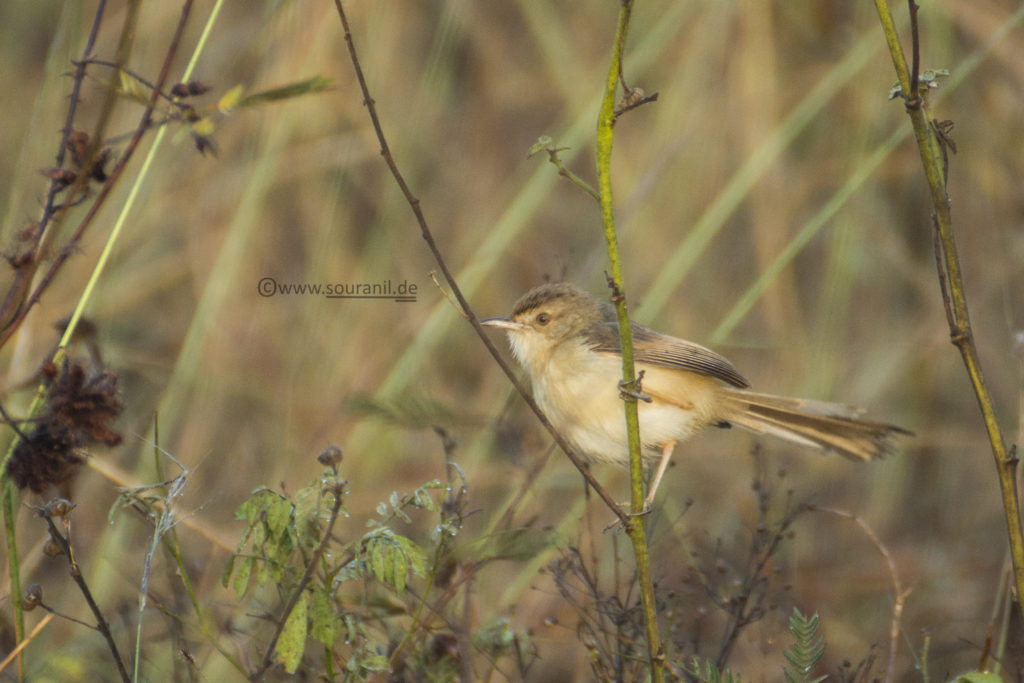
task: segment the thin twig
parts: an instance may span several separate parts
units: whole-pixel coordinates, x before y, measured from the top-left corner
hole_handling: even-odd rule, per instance
[[[532,157],[536,153],[542,151],[547,153],[549,162],[557,168],[559,175],[567,179],[600,203],[600,195],[592,186],[565,166],[560,157],[560,152],[569,150],[569,147],[558,147],[549,136],[541,136],[531,148],[528,157]]]
[[[5,344],[54,279],[71,254],[75,252],[86,230],[99,213],[106,199],[112,191],[146,132],[150,129],[152,116],[164,86],[167,81],[186,26],[190,17],[193,0],[185,0],[179,20],[151,95],[136,130],[83,219],[65,246],[59,250],[51,265],[30,296],[7,326],[0,334],[0,348]],[[94,139],[93,144],[99,144]]]
[[[0,663],[0,673],[16,658],[55,616],[51,611],[34,627],[32,631],[25,639],[21,640],[18,644]]]
[[[891,683],[895,676],[896,655],[901,627],[901,618],[904,610],[905,602],[911,591],[904,588],[900,580],[896,564],[889,550],[869,525],[858,515],[842,510],[814,506],[813,510],[832,514],[855,522],[864,534],[876,548],[885,560],[890,577],[894,598],[890,628],[889,656],[885,679],[886,683]]]
[[[434,239],[420,206],[420,200],[413,195],[391,154],[372,98],[358,58],[348,21],[340,0],[334,0],[342,24],[350,58],[385,162],[413,212],[420,228],[422,237],[427,244],[452,292],[483,344],[518,392],[559,446],[605,503],[619,518],[626,528],[632,526],[630,517],[620,508],[608,492],[601,486],[569,444],[548,420],[534,400],[532,396],[500,354],[488,336],[459,287]]]
[[[430,271],[429,276],[434,285],[445,298],[456,312],[464,319],[468,321],[470,319],[459,306],[457,302],[452,299],[450,294],[446,291],[437,279],[435,271]]]
[[[906,100],[906,106],[909,108],[915,108],[920,107],[922,103],[920,93],[919,72],[920,66],[920,48],[918,14],[919,7],[914,0],[908,0],[909,15],[911,31],[912,53],[912,66],[910,76],[910,88]]]
[[[153,538],[145,556],[143,570],[139,592],[138,617],[136,625],[135,656],[133,675],[133,680],[140,681],[140,668],[142,658],[143,626],[149,591],[150,580],[152,573],[153,559],[159,546],[167,532],[174,528],[175,522],[175,511],[173,503],[174,499],[181,496],[188,478],[189,472],[185,470],[170,482],[163,499],[163,506],[159,515],[153,515],[157,518],[153,530]]]
[[[956,328],[956,321],[952,306],[948,283],[943,265],[943,256],[941,238],[939,227],[937,223],[936,217],[933,213],[931,222],[932,226],[933,249],[935,261],[937,266],[937,277],[944,310],[949,328],[951,330]]]
[[[16,420],[9,415],[1,403],[0,406],[0,415],[3,419],[5,424],[8,424],[22,441],[29,439],[21,430],[19,426],[19,422],[28,422],[28,420]]]
[[[154,84],[140,74],[132,70],[111,61],[94,58],[89,58],[87,63],[108,67],[115,70],[115,73],[122,72],[138,82],[150,90],[155,90]],[[158,95],[171,104],[178,107],[183,107],[188,106],[179,102],[172,96],[161,91]]]
[[[119,652],[111,631],[107,622],[92,594],[78,564],[68,538],[61,533],[48,510],[44,508],[39,508],[38,512],[47,523],[51,538],[57,545],[61,552],[68,560],[70,573],[86,601],[97,622],[96,629],[102,634],[111,652],[120,675],[123,681],[130,681],[131,679]]]

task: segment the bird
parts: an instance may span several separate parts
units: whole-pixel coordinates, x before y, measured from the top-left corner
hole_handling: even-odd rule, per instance
[[[649,510],[675,447],[708,427],[737,426],[758,434],[769,434],[819,451],[835,453],[854,461],[869,461],[892,451],[894,437],[913,434],[897,425],[861,418],[862,411],[841,404],[780,396],[752,391],[748,380],[723,356],[703,346],[631,322],[635,367],[640,379],[638,414],[644,470],[654,471],[645,501],[645,510]],[[629,466],[629,452],[621,392],[622,362],[619,329],[614,308],[569,282],[538,285],[519,298],[509,316],[484,319],[480,324],[506,331],[513,355],[529,375],[534,400],[551,423],[585,461]]]

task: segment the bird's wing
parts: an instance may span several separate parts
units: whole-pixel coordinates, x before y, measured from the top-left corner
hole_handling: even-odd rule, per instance
[[[698,344],[660,333],[643,326],[633,323],[631,327],[634,343],[635,361],[668,368],[693,372],[712,377],[739,388],[747,388],[749,383],[726,358]],[[594,347],[597,352],[620,354],[621,350],[617,323],[609,322]]]

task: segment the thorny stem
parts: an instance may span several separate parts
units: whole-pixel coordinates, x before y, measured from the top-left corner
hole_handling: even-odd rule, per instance
[[[55,223],[66,215],[65,208],[55,209],[54,202],[59,186],[51,184],[44,212],[35,231],[34,240],[27,262],[15,273],[14,281],[0,311],[0,348],[4,345],[17,330],[28,313],[52,282],[63,265],[79,244],[86,230],[99,211],[148,128],[159,93],[167,79],[191,11],[193,0],[185,0],[179,21],[166,54],[154,92],[135,134],[86,215],[68,242],[58,253],[53,262],[30,296],[26,297],[40,260],[48,250],[49,242],[57,232]],[[14,594],[20,594],[20,572],[16,546],[14,488],[5,468],[20,440],[16,434],[0,464],[0,485],[8,550],[8,566]],[[105,1],[101,0],[98,6],[82,60],[76,64],[71,102],[56,160],[61,165],[73,127],[81,85],[85,75],[85,61],[92,52],[105,9]],[[129,3],[121,33],[117,54],[118,64],[127,61],[140,4],[137,0]],[[113,109],[117,94],[111,87],[103,105],[87,156],[86,164],[92,164],[98,153],[102,135]],[[70,205],[75,192],[84,189],[88,173],[82,172],[69,191],[65,207]],[[15,631],[19,639],[24,635],[23,613],[19,603],[14,605]],[[41,388],[29,410],[30,418],[42,404],[45,392]],[[77,319],[73,317],[65,331],[66,338],[71,336]],[[58,362],[64,348],[58,347],[54,360]]]
[[[154,110],[166,83],[193,5],[193,0],[185,0],[177,26],[149,100],[134,134],[83,219],[65,247],[60,249],[53,262],[38,285],[12,321],[0,335],[0,347],[6,342],[30,310],[39,300],[63,265],[75,250],[86,230],[98,214],[106,198],[110,194],[145,134],[150,128]]]
[[[52,181],[49,188],[41,217],[34,231],[33,244],[28,248],[29,261],[16,269],[15,278],[0,308],[0,330],[6,330],[20,313],[41,256],[44,252],[42,240],[50,220],[54,217],[56,196],[62,188],[58,181]],[[61,138],[55,158],[55,165],[58,169],[63,166],[69,140],[73,131],[81,90],[85,75],[85,59],[93,50],[105,10],[106,0],[100,0],[95,13],[93,23],[83,53],[83,60],[75,64],[72,81],[72,90]],[[68,194],[69,204],[75,192],[83,187],[86,180],[80,177],[72,186]],[[91,157],[86,163],[92,163]]]
[[[348,21],[340,0],[334,0],[342,26],[351,61],[385,162],[416,217],[422,236],[465,315],[486,348],[518,392],[559,446],[605,503],[618,517],[622,524],[628,528],[632,526],[630,517],[622,511],[611,496],[599,483],[568,443],[546,418],[529,392],[499,353],[489,338],[459,287],[434,239],[420,205],[420,200],[413,195],[392,156],[360,65]]]
[[[54,214],[54,203],[61,186],[56,182],[52,182],[48,191],[43,213],[35,231],[33,243],[28,252],[29,260],[16,270],[15,275],[4,301],[0,305],[0,331],[7,332],[16,328],[15,321],[23,319],[22,311],[27,308],[24,300],[27,295],[41,256],[45,250],[42,241],[48,222]],[[5,534],[8,556],[7,563],[12,595],[21,595],[20,570],[17,545],[15,492],[13,484],[6,474],[6,465],[20,436],[16,434],[15,438],[0,464],[0,506],[3,510]],[[56,163],[58,167],[63,165],[69,139],[71,135],[85,73],[84,68],[76,68],[64,127],[56,156]],[[99,0],[83,53],[83,58],[89,55],[94,48],[105,11],[106,0]],[[15,600],[13,606],[15,634],[17,642],[22,642],[25,634],[23,610],[19,600]],[[19,680],[23,675],[23,662],[19,654],[18,661]]]

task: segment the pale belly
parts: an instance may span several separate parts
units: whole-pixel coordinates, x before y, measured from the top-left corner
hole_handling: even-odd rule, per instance
[[[621,360],[615,356],[592,356],[588,360],[589,372],[567,372],[560,377],[534,385],[535,398],[545,414],[555,427],[583,457],[590,461],[628,465],[628,445],[623,401],[619,396],[618,382],[621,375]],[[656,393],[663,396],[671,396],[672,401],[655,399],[650,402],[640,401],[638,407],[641,440],[646,461],[656,460],[660,456],[662,446],[671,441],[682,442],[714,420],[712,413],[717,382],[707,377],[677,371],[648,368],[643,381],[644,393]],[[687,375],[693,390],[680,397],[676,390],[680,373]]]

